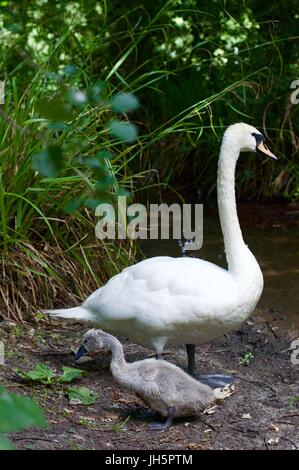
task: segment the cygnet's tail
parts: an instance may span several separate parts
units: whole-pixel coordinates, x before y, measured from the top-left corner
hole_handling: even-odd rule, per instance
[[[91,312],[80,306],[76,307],[64,309],[46,310],[44,310],[43,313],[48,314],[52,317],[57,317],[71,319],[75,319],[89,321],[94,320],[94,318]]]

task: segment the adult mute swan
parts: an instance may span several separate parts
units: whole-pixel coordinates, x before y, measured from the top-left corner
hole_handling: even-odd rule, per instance
[[[111,351],[112,357],[110,368],[114,379],[121,385],[136,393],[145,403],[150,408],[168,419],[165,423],[154,423],[150,425],[150,429],[158,429],[162,430],[171,426],[174,417],[190,416],[198,414],[204,410],[207,406],[214,402],[216,398],[212,389],[206,385],[196,380],[188,375],[178,367],[164,360],[148,359],[138,361],[131,363],[127,363],[125,359],[121,343],[113,336],[100,330],[93,329],[86,332],[82,340],[82,343],[77,352],[76,357],[78,359],[86,354],[92,355],[102,350]]]
[[[276,159],[264,143],[263,135],[252,126],[244,123],[238,123],[228,127],[223,136],[219,158],[217,186],[219,215],[223,234],[228,269],[223,269],[207,261],[189,257],[155,257],[140,262],[125,269],[88,297],[81,306],[67,309],[46,310],[51,316],[91,321],[110,333],[124,335],[134,342],[156,351],[159,358],[165,347],[181,344],[187,344],[189,373],[195,373],[195,346],[215,339],[239,327],[251,313],[259,300],[263,287],[263,276],[257,261],[244,242],[238,220],[235,196],[235,168],[240,152],[247,151],[257,152],[259,156],[266,156]]]

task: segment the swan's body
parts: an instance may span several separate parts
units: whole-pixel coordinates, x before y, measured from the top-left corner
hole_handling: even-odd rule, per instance
[[[179,344],[196,345],[208,342],[239,327],[251,313],[259,300],[263,287],[263,276],[256,260],[243,240],[237,216],[235,196],[235,167],[240,151],[249,150],[261,152],[275,158],[263,145],[262,135],[253,127],[243,123],[239,123],[229,127],[224,134],[219,158],[217,187],[218,191],[218,204],[228,266],[228,271],[209,262],[194,258],[155,257],[138,263],[125,269],[109,280],[107,284],[97,290],[79,307],[68,309],[46,311],[53,316],[93,321],[106,331],[126,336],[136,343],[155,350],[159,356],[165,347]]]
[[[110,367],[113,377],[119,384],[136,393],[150,409],[157,412],[162,416],[168,418],[167,422],[163,425],[155,425],[155,428],[169,427],[174,417],[190,416],[198,414],[203,411],[206,407],[215,401],[215,396],[211,388],[192,378],[178,367],[164,360],[147,359],[131,363],[127,363],[124,356],[122,345],[115,337],[100,330],[90,330],[84,336],[82,344],[77,353],[77,357],[81,357],[84,354],[96,353],[100,350],[109,350],[113,353]]]

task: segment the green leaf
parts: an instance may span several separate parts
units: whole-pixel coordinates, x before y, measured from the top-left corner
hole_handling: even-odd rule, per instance
[[[36,111],[48,120],[61,122],[68,121],[72,120],[73,116],[72,109],[69,103],[64,103],[61,98],[56,97],[50,100],[45,98],[42,98],[38,100],[35,106]]]
[[[136,110],[139,106],[139,102],[137,98],[132,94],[123,93],[119,93],[112,97],[110,101],[111,106],[113,110],[114,111],[118,113],[125,113]]]
[[[31,159],[32,163],[32,167],[39,172],[42,176],[51,177],[57,176],[59,172],[63,167],[63,156],[61,148],[55,145],[51,145],[45,149],[32,155]]]
[[[68,383],[72,381],[77,378],[82,377],[87,374],[86,373],[86,372],[82,370],[70,367],[64,366],[63,367],[63,375],[58,378],[58,382],[64,383]]]
[[[104,161],[104,163],[103,163],[96,157],[92,158],[86,159],[84,161],[85,165],[86,165],[91,168],[96,169],[104,170],[108,171],[107,166]]]
[[[106,86],[104,82],[100,81],[97,82],[89,88],[88,92],[90,101],[97,104],[103,102],[106,94]]]
[[[13,33],[18,33],[22,31],[22,26],[20,24],[16,23],[5,23],[4,21],[4,28],[12,32]]]
[[[50,122],[48,126],[49,131],[50,130],[59,131],[63,131],[68,130],[70,126],[64,122]]]
[[[96,158],[105,160],[106,159],[111,159],[109,160],[113,159],[114,156],[113,155],[110,151],[104,150],[102,150],[96,153]]]
[[[111,135],[118,138],[122,141],[129,142],[127,143],[134,142],[137,138],[138,133],[137,131],[137,127],[133,124],[116,120],[112,120],[109,125],[109,131]]]
[[[68,76],[76,74],[78,71],[78,69],[76,65],[72,64],[68,64],[63,68],[62,72],[64,75],[68,75]]]
[[[37,363],[35,368],[34,370],[26,372],[18,370],[16,372],[24,378],[29,380],[36,381],[46,384],[51,384],[55,375],[51,368],[41,363]]]
[[[7,392],[2,390],[0,393],[0,433],[14,432],[34,426],[45,427],[47,423],[40,409],[30,398]]]
[[[16,448],[13,445],[6,437],[0,436],[0,450],[13,450]]]
[[[107,175],[103,175],[94,185],[94,187],[97,191],[98,189],[101,190],[106,189],[110,187],[115,184],[116,184],[116,180],[114,176],[110,174],[105,174]]]
[[[67,395],[70,401],[75,401],[77,404],[90,405],[95,403],[97,397],[93,391],[86,387],[68,387],[67,391]]]
[[[72,198],[64,207],[64,211],[71,214],[72,213],[78,210],[84,205],[85,200],[86,199],[82,197],[80,198]]]

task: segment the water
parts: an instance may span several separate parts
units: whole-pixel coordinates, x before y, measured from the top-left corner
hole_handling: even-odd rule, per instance
[[[259,262],[264,275],[264,290],[258,306],[276,310],[282,316],[299,328],[299,218],[289,217],[288,206],[280,206],[268,208],[246,205],[241,211],[240,218],[244,239]],[[226,268],[226,266],[221,229],[216,211],[211,212],[204,209],[204,231],[203,246],[199,251],[189,252],[195,256],[209,261]],[[162,255],[175,256],[181,256],[177,240],[144,240],[141,245],[146,257]],[[291,214],[299,215],[299,211],[291,210]]]

